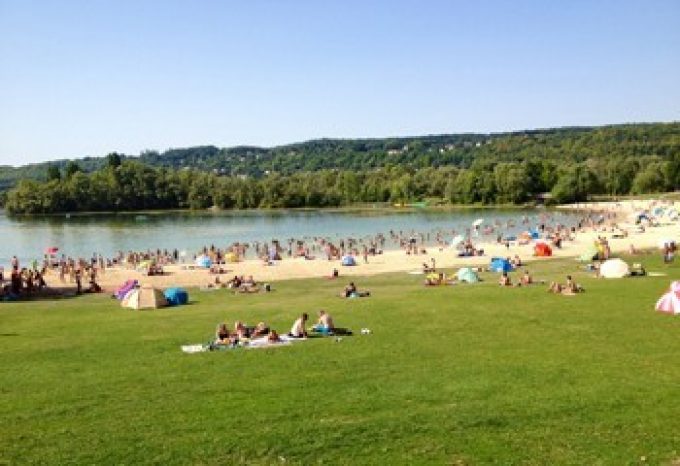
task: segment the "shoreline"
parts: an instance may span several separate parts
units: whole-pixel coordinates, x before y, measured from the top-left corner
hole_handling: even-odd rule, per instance
[[[253,276],[255,280],[261,283],[307,278],[324,278],[330,276],[334,267],[340,271],[340,283],[347,277],[369,276],[385,273],[420,271],[424,262],[430,263],[433,258],[438,269],[447,269],[468,266],[477,266],[487,265],[492,257],[505,257],[518,255],[524,262],[538,260],[550,260],[556,258],[575,258],[591,247],[599,235],[608,238],[612,253],[628,252],[632,244],[639,249],[658,248],[659,240],[677,237],[678,226],[675,222],[647,228],[644,233],[638,233],[629,218],[635,211],[656,206],[660,201],[636,201],[592,202],[557,206],[557,209],[577,210],[613,214],[611,219],[596,229],[590,228],[577,232],[573,241],[563,241],[563,248],[554,248],[552,257],[533,257],[534,242],[522,246],[512,242],[509,248],[497,243],[480,243],[476,246],[484,249],[484,256],[458,257],[456,248],[447,247],[440,251],[438,247],[429,247],[426,254],[408,255],[403,250],[388,250],[376,256],[369,256],[368,264],[363,264],[363,257],[356,257],[358,265],[350,267],[341,266],[341,260],[286,258],[270,266],[264,265],[261,260],[251,259],[222,265],[227,272],[219,276],[223,283],[235,275]],[[205,269],[190,269],[188,265],[166,265],[164,275],[150,277],[134,270],[123,268],[111,268],[98,276],[98,282],[107,291],[113,290],[129,279],[137,279],[140,283],[162,288],[174,286],[193,287],[204,287],[214,282],[216,275]],[[627,238],[613,238],[615,225],[629,232]],[[59,285],[58,277],[52,272],[47,276],[48,284]],[[662,201],[664,206],[680,207],[680,203]]]
[[[382,211],[395,212],[421,211],[426,210],[439,211],[510,210],[521,210],[541,208],[554,209],[559,206],[545,206],[533,204],[453,204],[416,206],[412,205],[398,206],[390,202],[380,203],[372,203],[333,207],[283,207],[279,208],[225,209],[212,207],[204,209],[192,209],[188,208],[178,209],[111,210],[107,211],[84,211],[58,212],[39,214],[11,214],[4,207],[0,207],[0,214],[9,217],[20,219],[33,219],[88,216],[119,216],[158,215],[182,213],[182,214],[203,215],[225,214],[234,215],[270,213],[274,214],[290,212],[320,212],[343,213]]]

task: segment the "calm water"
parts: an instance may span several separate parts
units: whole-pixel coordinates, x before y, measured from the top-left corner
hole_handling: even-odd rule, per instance
[[[484,218],[487,225],[497,219],[505,225],[508,220],[516,221],[517,227],[502,230],[511,235],[527,228],[521,224],[522,216],[527,215],[532,226],[537,224],[548,215],[550,223],[557,222],[568,225],[575,223],[578,214],[543,210],[391,210],[376,209],[367,211],[321,211],[223,212],[219,213],[171,212],[139,215],[133,214],[79,215],[15,219],[0,211],[0,264],[7,265],[12,255],[16,255],[23,261],[41,257],[46,247],[55,246],[71,257],[89,257],[96,252],[110,257],[118,251],[176,248],[192,253],[207,245],[224,247],[234,242],[270,241],[276,239],[323,237],[334,239],[352,237],[358,238],[393,231],[432,233],[442,231],[450,239],[453,231],[464,232],[476,218]]]

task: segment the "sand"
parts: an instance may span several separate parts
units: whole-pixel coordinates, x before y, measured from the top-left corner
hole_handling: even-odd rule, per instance
[[[361,257],[356,258],[358,265],[353,267],[342,267],[339,261],[328,261],[324,259],[308,260],[301,258],[284,259],[269,267],[258,260],[248,260],[223,266],[228,272],[220,276],[223,282],[236,275],[251,275],[259,282],[273,282],[292,279],[329,277],[334,267],[340,271],[340,288],[345,283],[343,277],[364,276],[392,272],[403,272],[420,271],[424,262],[430,263],[431,258],[435,259],[437,268],[449,269],[458,267],[487,265],[492,257],[498,256],[505,257],[518,255],[524,262],[551,259],[533,257],[533,244],[523,245],[511,244],[510,248],[494,243],[476,243],[475,245],[484,249],[486,255],[479,257],[457,257],[458,251],[449,247],[441,251],[434,246],[427,249],[427,254],[412,256],[400,250],[387,251],[377,256],[369,256],[368,263],[364,264]],[[657,248],[662,239],[677,239],[680,223],[670,222],[654,227],[648,227],[644,233],[637,232],[631,217],[636,212],[659,205],[660,201],[637,201],[587,203],[559,206],[563,209],[575,209],[616,213],[618,225],[629,232],[629,237],[621,239],[612,238],[613,233],[610,227],[605,230],[578,232],[574,240],[564,242],[561,249],[553,248],[553,258],[577,257],[590,247],[598,236],[607,237],[613,253],[629,251],[631,244],[640,249]],[[107,269],[105,273],[99,276],[99,282],[106,291],[112,291],[127,279],[137,279],[141,283],[163,288],[173,286],[204,287],[215,280],[216,276],[203,269],[190,269],[186,265],[165,266],[166,275],[148,277],[136,271],[122,268]],[[52,272],[47,278],[49,284],[57,284],[58,279]],[[663,206],[672,206],[672,202],[664,201]],[[673,205],[680,210],[679,205]]]

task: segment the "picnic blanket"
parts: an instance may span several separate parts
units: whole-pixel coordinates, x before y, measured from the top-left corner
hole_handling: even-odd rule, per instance
[[[279,342],[271,342],[265,337],[245,341],[235,346],[227,345],[200,344],[182,345],[181,349],[184,353],[191,354],[212,351],[217,351],[241,348],[252,349],[257,349],[290,345],[292,342],[305,340],[308,338],[294,338],[287,335],[281,335]]]

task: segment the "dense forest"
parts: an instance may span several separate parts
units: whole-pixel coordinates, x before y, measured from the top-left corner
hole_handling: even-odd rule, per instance
[[[531,200],[539,193],[550,192],[554,202],[579,201],[594,193],[618,195],[667,191],[680,188],[680,123],[623,125],[594,128],[567,128],[487,135],[479,134],[430,136],[393,139],[319,140],[268,149],[249,147],[222,149],[210,146],[168,150],[161,154],[149,150],[136,158],[114,153],[106,157],[56,162],[16,168],[0,167],[0,183],[13,187],[3,196],[7,210],[12,213],[50,213],[54,212],[188,208],[326,207],[347,205],[359,202],[405,202],[430,199],[453,203],[523,203]]]

